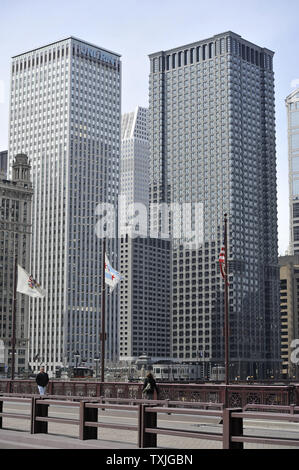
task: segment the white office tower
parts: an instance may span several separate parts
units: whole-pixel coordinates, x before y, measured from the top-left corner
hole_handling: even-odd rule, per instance
[[[33,236],[31,271],[47,292],[45,299],[33,299],[30,303],[30,365],[35,371],[41,362],[46,363],[48,371],[52,374],[65,363],[74,365],[77,352],[87,365],[92,365],[100,350],[102,242],[95,234],[95,228],[98,217],[94,212],[100,202],[116,203],[119,187],[121,75],[120,55],[69,36],[65,39],[14,57],[12,63],[10,113],[9,158],[21,152],[27,154],[31,161],[34,193],[32,214]],[[117,355],[117,292],[107,296],[106,307],[106,350],[107,358],[113,360]],[[117,239],[108,242],[109,260],[117,269]]]
[[[121,194],[126,196],[126,200],[127,204],[131,204],[137,202],[148,205],[149,191],[149,149],[148,126],[148,109],[138,106],[134,112],[124,114],[122,117],[121,134],[121,177],[120,182]]]
[[[290,218],[290,239],[289,254],[294,255],[299,254],[299,89],[297,88],[286,98],[286,102],[288,123],[288,138],[289,160],[289,196]]]

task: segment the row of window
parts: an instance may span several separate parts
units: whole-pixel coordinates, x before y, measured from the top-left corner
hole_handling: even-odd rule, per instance
[[[28,58],[27,57],[15,60],[12,65],[12,74],[17,73],[20,71],[37,67],[52,61],[58,60],[61,58],[68,57],[69,50],[68,46],[62,46],[60,50],[58,47],[57,51],[53,50],[54,51],[48,51],[40,53]]]
[[[270,70],[273,70],[273,63],[272,56],[263,52],[257,50],[231,38],[220,38],[222,39],[196,46],[190,48],[156,57],[151,60],[151,70],[153,73],[172,70],[181,67],[205,61],[226,53],[231,53],[236,56],[253,65]]]

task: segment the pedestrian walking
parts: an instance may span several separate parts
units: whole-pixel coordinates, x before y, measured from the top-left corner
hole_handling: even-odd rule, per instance
[[[45,394],[45,390],[48,384],[49,380],[48,374],[45,371],[44,367],[42,366],[39,373],[36,377],[36,381],[40,395],[44,395]]]
[[[151,372],[149,372],[146,377],[144,381],[144,383],[142,393],[145,394],[146,399],[152,400],[154,396],[155,389],[158,395],[159,391],[155,380]]]

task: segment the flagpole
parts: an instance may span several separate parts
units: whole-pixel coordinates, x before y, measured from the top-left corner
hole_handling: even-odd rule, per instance
[[[105,262],[106,244],[106,240],[104,236],[102,246],[102,299],[101,306],[102,304],[101,326],[101,337],[100,335],[101,341],[101,382],[104,382],[105,358],[105,342],[106,338],[105,327]]]
[[[13,300],[12,321],[12,331],[11,344],[12,348],[11,365],[11,380],[14,380],[15,376],[15,354],[16,332],[16,315],[17,293],[17,254],[15,255],[14,272],[14,279]]]
[[[228,252],[227,229],[227,213],[224,216],[224,229],[225,231],[224,236],[225,258],[225,279],[224,277],[225,285],[225,342],[225,386],[227,387],[229,384],[229,315],[228,292],[228,285],[229,287],[228,278]],[[225,399],[225,406],[228,407],[227,396],[227,389],[226,388]]]

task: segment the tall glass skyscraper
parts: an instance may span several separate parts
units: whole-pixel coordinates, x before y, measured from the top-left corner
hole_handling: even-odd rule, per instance
[[[126,196],[126,202],[130,204],[138,202],[148,206],[148,177],[149,155],[148,128],[148,109],[138,106],[134,112],[124,113],[122,117],[121,134],[121,161],[120,184],[120,190],[121,194]]]
[[[201,41],[150,55],[150,203],[201,203],[203,207],[203,243],[201,248],[190,249],[178,240],[172,242],[171,308],[172,330],[172,357],[181,361],[206,363],[209,367],[224,364],[224,316],[223,283],[218,266],[218,258],[223,241],[223,215],[229,213],[229,283],[230,359],[230,376],[243,378],[249,375],[261,378],[278,374],[280,365],[279,320],[279,285],[277,239],[276,168],[273,53],[249,42],[231,31]]]
[[[32,212],[33,216],[32,255],[31,271],[48,293],[44,299],[33,299],[30,303],[30,365],[36,369],[41,362],[46,363],[51,374],[65,363],[74,365],[76,352],[90,365],[99,354],[100,344],[102,244],[95,234],[96,217],[95,208],[101,202],[116,204],[119,184],[121,98],[121,64],[119,55],[75,38],[71,37],[13,57],[12,62],[9,142],[9,158],[20,152],[27,153],[31,161],[34,193]],[[114,360],[117,356],[117,293],[107,298],[106,346],[107,358]],[[117,239],[108,243],[108,253],[111,263],[117,268]]]
[[[289,159],[289,196],[290,218],[290,243],[289,250],[291,255],[299,254],[299,89],[295,89],[286,99],[288,125],[288,137]]]

